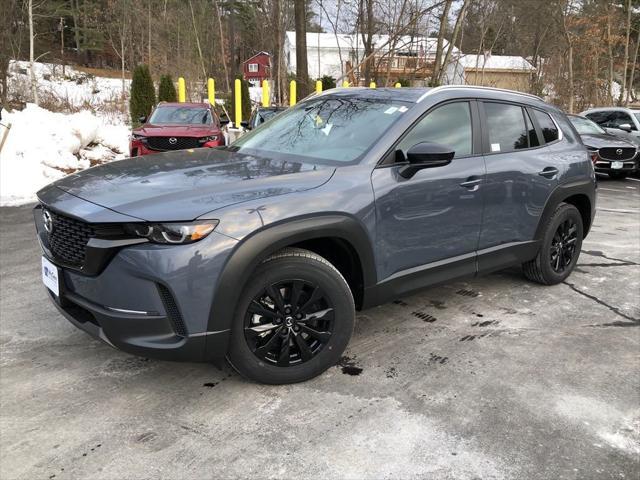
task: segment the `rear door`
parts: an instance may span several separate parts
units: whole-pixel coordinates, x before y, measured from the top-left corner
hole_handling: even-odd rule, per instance
[[[485,203],[483,225],[478,248],[480,256],[487,248],[497,251],[501,249],[517,248],[518,244],[533,240],[538,223],[546,202],[553,189],[558,185],[559,169],[557,160],[547,146],[560,140],[561,132],[556,124],[546,112],[517,104],[494,101],[484,101],[479,103],[483,125],[485,160],[487,172],[484,193]],[[479,257],[479,270],[483,269]],[[509,259],[505,258],[505,263],[509,263]]]
[[[453,161],[445,166],[419,170],[412,178],[406,179],[399,175],[397,163],[379,166],[372,172],[372,183],[375,195],[377,234],[376,246],[379,272],[384,278],[437,262],[444,264],[457,261],[457,268],[447,270],[454,276],[475,273],[475,254],[481,227],[483,203],[482,193],[485,170],[479,131],[479,121],[476,102],[472,100],[457,101],[437,105],[410,128],[396,146],[394,155],[406,157],[407,150],[416,144],[423,142],[433,142],[449,146],[456,152]]]

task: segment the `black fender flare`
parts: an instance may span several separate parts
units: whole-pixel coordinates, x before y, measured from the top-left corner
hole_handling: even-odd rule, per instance
[[[596,189],[595,180],[583,180],[576,182],[558,185],[547,199],[544,209],[537,226],[535,236],[535,240],[541,240],[544,233],[544,228],[548,219],[553,213],[559,204],[571,197],[575,195],[585,195],[588,199],[590,203],[589,222],[585,227],[583,236],[586,237],[592,224],[595,215],[596,197]]]
[[[232,320],[243,288],[257,266],[270,255],[290,245],[304,241],[325,237],[339,238],[349,243],[358,255],[362,269],[364,287],[373,286],[377,282],[375,263],[371,239],[362,223],[353,216],[329,213],[325,215],[292,219],[272,224],[254,232],[235,246],[226,262],[218,279],[209,316],[207,332],[217,332],[211,342],[207,342],[207,358],[213,358],[225,355]]]

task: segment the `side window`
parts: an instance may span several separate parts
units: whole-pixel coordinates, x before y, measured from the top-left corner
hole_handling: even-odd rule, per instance
[[[543,136],[546,143],[550,143],[555,141],[559,139],[559,133],[558,129],[556,125],[548,114],[539,110],[533,110],[536,120],[540,127],[542,131]]]
[[[604,124],[607,120],[607,114],[604,112],[592,112],[594,113],[589,113],[585,116],[596,123],[600,125],[604,125]]]
[[[429,113],[417,123],[401,141],[397,148],[403,152],[405,156],[408,150],[416,144],[423,142],[432,142],[450,146],[455,152],[455,157],[470,155],[472,151],[472,127],[470,107],[468,102],[457,102],[441,106]]]
[[[484,108],[487,119],[488,131],[490,147],[490,151],[495,153],[500,152],[508,152],[520,149],[528,148],[528,134],[522,107],[508,104],[484,102]]]
[[[628,114],[622,111],[616,111],[614,117],[611,122],[611,128],[617,128],[621,125],[625,124],[629,124],[632,130],[636,130],[634,123],[631,118]]]

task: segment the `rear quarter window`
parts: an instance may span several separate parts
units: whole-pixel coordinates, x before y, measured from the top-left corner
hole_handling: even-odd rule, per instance
[[[550,115],[542,111],[534,109],[533,111],[536,120],[542,131],[543,137],[546,143],[551,143],[559,139],[559,132],[558,128],[550,116]]]

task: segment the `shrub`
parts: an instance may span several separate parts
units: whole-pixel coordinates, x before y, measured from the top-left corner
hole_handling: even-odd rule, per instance
[[[156,102],[154,84],[149,69],[147,65],[142,64],[135,67],[131,84],[130,107],[130,113],[133,127],[140,125],[139,117],[149,115]]]
[[[336,87],[336,79],[333,77],[326,75],[325,75],[319,79],[322,83],[322,85],[323,91],[331,89]]]
[[[175,102],[177,101],[177,94],[175,86],[170,75],[161,75],[158,90],[158,101]]]

